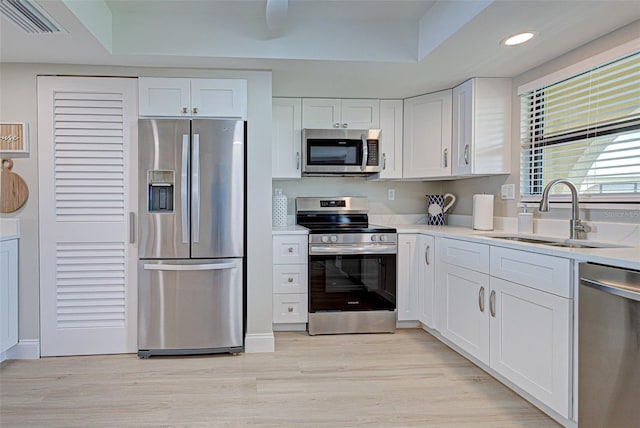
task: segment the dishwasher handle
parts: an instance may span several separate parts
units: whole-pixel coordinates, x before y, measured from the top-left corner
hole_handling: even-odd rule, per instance
[[[600,280],[594,280],[586,278],[580,278],[580,284],[610,294],[640,302],[640,289],[632,286],[627,286],[617,283],[613,284]]]

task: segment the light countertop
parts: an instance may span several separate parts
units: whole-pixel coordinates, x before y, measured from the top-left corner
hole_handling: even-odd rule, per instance
[[[434,226],[423,224],[385,224],[385,226],[396,228],[398,233],[416,234],[423,234],[471,241],[503,247],[574,259],[578,261],[592,262],[626,268],[640,270],[640,243],[627,243],[611,242],[617,245],[625,245],[625,248],[577,248],[557,247],[541,244],[512,241],[491,237],[486,235],[499,234],[505,232],[500,230],[490,231],[479,231],[468,227],[452,226]],[[296,225],[290,225],[282,227],[274,227],[272,231],[273,235],[292,234],[308,234],[309,229]],[[599,239],[598,242],[606,242]],[[544,238],[549,236],[539,236]]]
[[[491,231],[480,231],[465,227],[449,226],[433,226],[421,224],[396,224],[387,226],[395,227],[398,233],[418,233],[451,238],[456,238],[504,247],[574,259],[578,261],[584,261],[598,263],[632,269],[640,270],[640,244],[612,242],[612,244],[629,246],[622,248],[576,248],[556,247],[540,244],[512,241],[489,237],[487,235],[503,233],[499,230]]]
[[[0,219],[0,241],[3,241],[13,239],[18,239],[20,236],[20,219]]]
[[[276,227],[272,227],[272,235],[298,234],[308,234],[310,230],[302,226],[296,225],[286,225],[288,226]]]

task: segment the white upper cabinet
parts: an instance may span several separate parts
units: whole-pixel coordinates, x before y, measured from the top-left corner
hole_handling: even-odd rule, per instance
[[[272,177],[275,179],[293,179],[301,177],[301,166],[302,162],[301,141],[302,102],[300,98],[273,98],[272,103]]]
[[[418,179],[425,179],[451,176],[451,164],[450,159],[451,151],[452,111],[452,90],[446,90],[439,92],[406,99],[404,101],[404,129],[403,152],[403,178]]]
[[[376,129],[380,128],[380,101],[376,99],[324,99],[306,98],[302,100],[302,128],[315,129],[345,128],[358,129]]]
[[[375,178],[386,179],[397,179],[402,178],[403,122],[403,100],[380,100],[380,125],[381,133],[380,135],[382,163],[383,169]]]
[[[510,173],[511,98],[512,88],[511,78],[473,78],[453,89],[452,165],[452,176],[500,174]]]
[[[246,119],[247,113],[247,82],[243,79],[200,79],[139,77],[139,116],[187,117],[229,117]]]

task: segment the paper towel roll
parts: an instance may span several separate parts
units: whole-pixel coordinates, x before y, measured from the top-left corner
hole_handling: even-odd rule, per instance
[[[473,229],[480,230],[493,230],[493,207],[494,195],[482,194],[475,194],[473,197]]]

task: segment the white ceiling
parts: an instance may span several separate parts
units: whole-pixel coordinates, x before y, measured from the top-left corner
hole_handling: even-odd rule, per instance
[[[472,76],[513,77],[610,32],[640,19],[640,2],[605,0],[464,0],[289,0],[286,21],[279,30],[268,29],[265,17],[266,0],[37,0],[39,6],[64,27],[66,33],[49,35],[26,34],[3,16],[0,21],[0,61],[19,62],[195,68],[233,68],[273,70],[273,93],[278,96],[374,97],[384,98],[405,97],[451,87]],[[531,42],[517,47],[504,47],[499,42],[509,35],[524,30],[536,32],[536,37]]]

